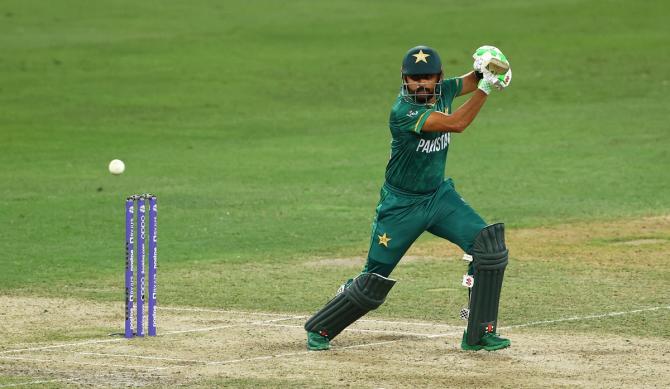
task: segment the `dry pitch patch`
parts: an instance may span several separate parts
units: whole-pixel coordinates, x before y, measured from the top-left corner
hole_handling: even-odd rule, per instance
[[[0,351],[0,373],[7,378],[2,384],[34,383],[56,387],[74,385],[127,386],[171,386],[191,383],[203,386],[216,382],[281,384],[285,385],[375,387],[503,385],[516,386],[538,386],[548,383],[556,385],[614,386],[663,385],[670,382],[670,340],[629,337],[590,337],[582,335],[539,334],[532,326],[504,330],[515,340],[512,348],[494,353],[460,351],[458,344],[462,329],[437,323],[408,321],[389,321],[372,317],[357,323],[337,339],[337,347],[328,352],[305,352],[302,326],[305,316],[206,310],[175,309],[161,310],[162,336],[132,340],[103,336],[68,342],[43,342],[23,341],[27,335],[19,328],[3,328],[7,335]],[[32,339],[43,329],[86,332],[91,328],[105,328],[111,319],[119,320],[116,305],[95,305],[81,309],[81,302],[68,300],[21,298],[1,298],[3,307],[14,312],[10,320],[25,323]]]
[[[160,337],[128,340],[107,335],[110,328],[122,328],[122,303],[110,304],[64,299],[1,296],[0,325],[3,336],[0,342],[0,386],[25,384],[50,387],[83,386],[134,386],[171,387],[182,384],[205,387],[217,385],[244,386],[337,386],[364,387],[527,386],[670,387],[670,339],[663,337],[646,338],[626,336],[571,334],[547,330],[551,324],[521,326],[502,329],[513,341],[512,348],[492,353],[459,351],[461,327],[411,320],[387,320],[375,313],[358,322],[338,338],[330,352],[309,352],[305,350],[302,325],[307,314],[286,314],[164,307],[160,311]],[[608,223],[575,224],[557,227],[509,231],[509,241],[516,259],[550,260],[558,256],[566,260],[591,260],[595,266],[614,266],[608,260],[626,253],[644,253],[646,257],[664,259],[670,250],[670,217],[657,217]],[[414,247],[411,254],[416,257],[438,257],[448,246],[435,240]],[[670,315],[670,307],[664,306],[654,310],[631,312],[626,315],[647,315],[652,319]],[[608,320],[608,317],[591,317],[582,320]],[[320,261],[316,266],[329,266],[328,261]],[[632,262],[626,266],[646,266]]]

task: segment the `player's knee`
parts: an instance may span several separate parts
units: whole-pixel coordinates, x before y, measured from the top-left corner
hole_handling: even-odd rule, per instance
[[[347,298],[358,307],[367,311],[376,309],[384,302],[388,294],[396,281],[380,275],[376,273],[365,273],[358,276],[348,288],[344,292]]]
[[[368,258],[364,271],[366,273],[374,273],[380,275],[384,277],[389,277],[394,268],[395,268],[395,264],[388,264],[376,261],[370,258]]]
[[[506,266],[508,259],[508,251],[505,244],[504,223],[498,223],[484,227],[476,237],[472,246],[471,251],[474,260],[472,264],[476,267],[483,266]]]

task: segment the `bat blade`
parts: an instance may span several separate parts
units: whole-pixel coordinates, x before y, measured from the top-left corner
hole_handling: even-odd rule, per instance
[[[486,66],[486,67],[492,74],[496,75],[505,74],[509,69],[509,65],[506,63],[496,58],[492,58],[489,62]]]

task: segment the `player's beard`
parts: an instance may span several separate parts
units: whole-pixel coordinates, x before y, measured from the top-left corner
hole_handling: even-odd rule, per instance
[[[414,93],[415,95],[415,100],[417,103],[424,104],[429,103],[432,98],[434,94],[434,91],[428,88],[420,86],[416,89]]]

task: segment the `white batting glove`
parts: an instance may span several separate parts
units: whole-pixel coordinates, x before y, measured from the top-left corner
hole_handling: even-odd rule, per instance
[[[483,73],[484,69],[487,69],[495,75],[504,74],[509,68],[509,63],[506,57],[502,52],[502,51],[495,47],[486,45],[478,48],[472,56],[474,61],[473,66],[474,70]]]
[[[482,91],[487,95],[489,95],[493,89],[494,88],[493,84],[489,81],[485,79],[481,79],[478,83],[478,89]]]
[[[492,73],[485,68],[483,74],[484,79],[491,83],[493,87],[497,90],[502,90],[506,88],[510,85],[512,77],[512,72],[509,68],[505,74],[496,75]]]
[[[493,46],[482,46],[477,49],[473,55],[473,68],[474,70],[483,74],[484,78],[488,80],[496,89],[501,90],[507,87],[511,82],[512,74],[509,62],[504,54],[497,48]]]
[[[497,81],[496,87],[500,90],[502,90],[506,88],[511,84],[512,76],[512,71],[510,67],[507,72],[504,74],[499,75],[495,76],[498,82]]]

